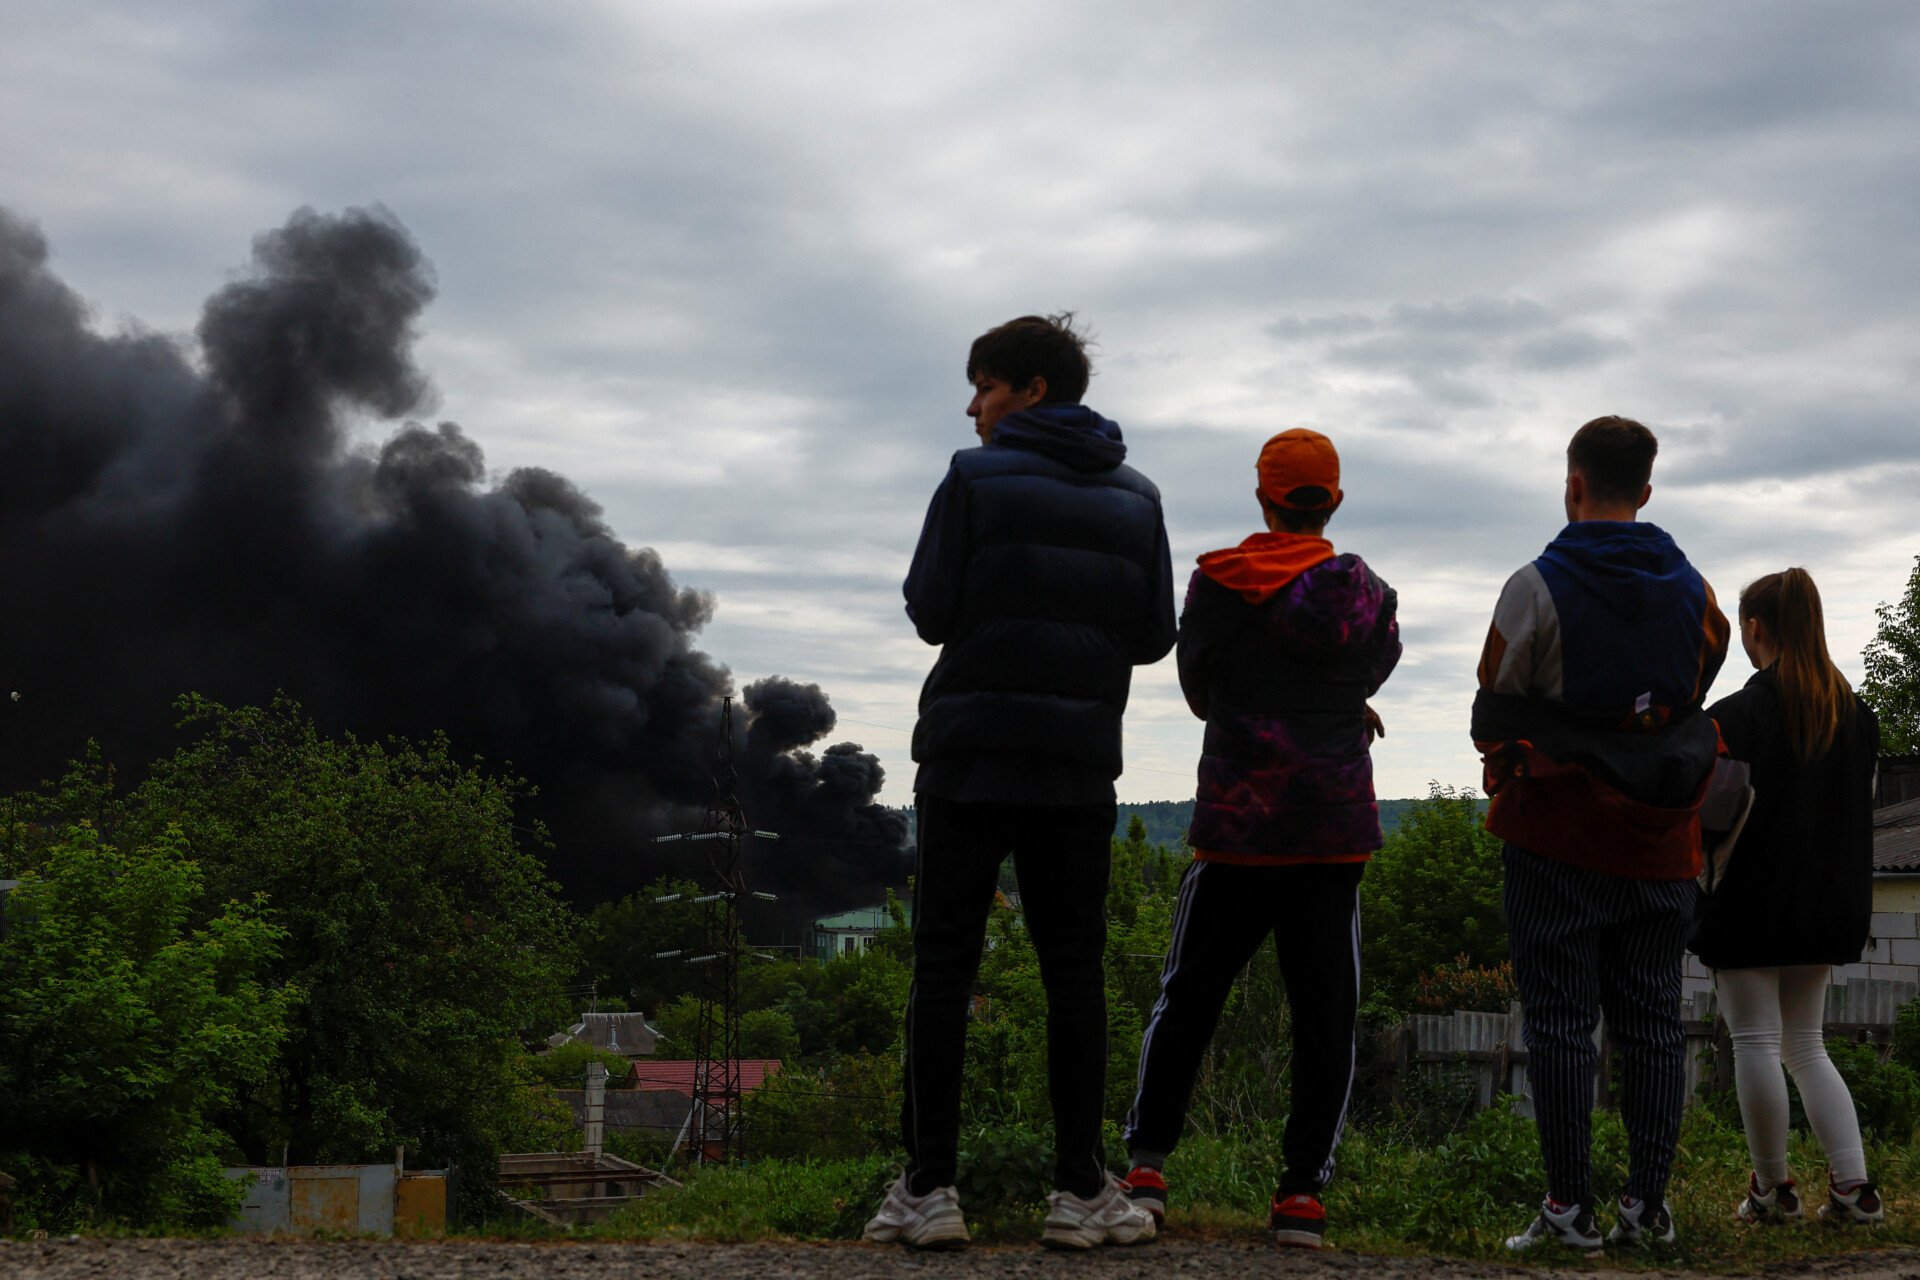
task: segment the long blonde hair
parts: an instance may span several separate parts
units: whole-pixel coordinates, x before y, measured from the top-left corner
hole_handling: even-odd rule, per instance
[[[1755,580],[1742,591],[1737,609],[1742,623],[1757,618],[1778,648],[1777,674],[1788,738],[1797,758],[1804,763],[1820,757],[1829,749],[1843,719],[1851,714],[1853,701],[1851,686],[1832,661],[1827,648],[1820,595],[1808,572],[1796,567]]]

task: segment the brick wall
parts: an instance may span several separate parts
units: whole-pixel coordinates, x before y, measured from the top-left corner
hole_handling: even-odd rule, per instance
[[[1874,911],[1871,917],[1869,942],[1857,962],[1835,967],[1832,980],[1835,987],[1843,987],[1854,981],[1866,980],[1909,985],[1920,992],[1920,913],[1901,911]],[[1713,990],[1712,975],[1690,952],[1684,959],[1682,992],[1683,1000],[1691,999],[1696,993]]]

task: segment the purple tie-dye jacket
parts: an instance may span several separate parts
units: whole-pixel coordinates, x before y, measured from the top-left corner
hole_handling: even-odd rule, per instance
[[[1256,604],[1197,570],[1192,577],[1180,623],[1177,651],[1181,686],[1193,711],[1207,722],[1189,842],[1196,850],[1243,859],[1336,856],[1371,852],[1382,844],[1364,716],[1366,701],[1388,677],[1402,653],[1396,616],[1397,595],[1354,554],[1329,558],[1286,583],[1273,597]]]

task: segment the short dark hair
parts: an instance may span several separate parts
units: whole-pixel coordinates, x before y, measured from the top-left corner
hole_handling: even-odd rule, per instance
[[[1639,421],[1611,414],[1588,421],[1576,432],[1567,448],[1569,470],[1580,472],[1594,497],[1607,502],[1637,502],[1649,481],[1658,446],[1656,436]]]
[[[1261,501],[1263,508],[1274,515],[1285,530],[1290,533],[1320,533],[1333,515],[1333,510],[1325,506],[1316,506],[1308,508],[1292,508],[1280,506],[1262,496]],[[1301,491],[1297,490],[1288,495],[1290,499]]]
[[[1079,403],[1086,392],[1092,371],[1084,337],[1073,328],[1074,312],[1068,311],[1049,316],[1025,315],[991,329],[972,342],[965,372],[970,384],[982,373],[1022,390],[1037,376],[1046,381],[1046,393],[1041,403]]]

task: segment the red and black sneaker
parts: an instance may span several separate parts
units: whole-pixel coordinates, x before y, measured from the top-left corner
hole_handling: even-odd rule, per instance
[[[1145,1166],[1134,1166],[1125,1177],[1124,1182],[1129,1198],[1153,1217],[1156,1227],[1164,1223],[1167,1199],[1167,1184],[1161,1170]]]
[[[1311,1193],[1294,1193],[1283,1196],[1276,1194],[1271,1206],[1270,1229],[1273,1244],[1277,1248],[1296,1247],[1318,1249],[1324,1244],[1325,1210],[1318,1196]]]

